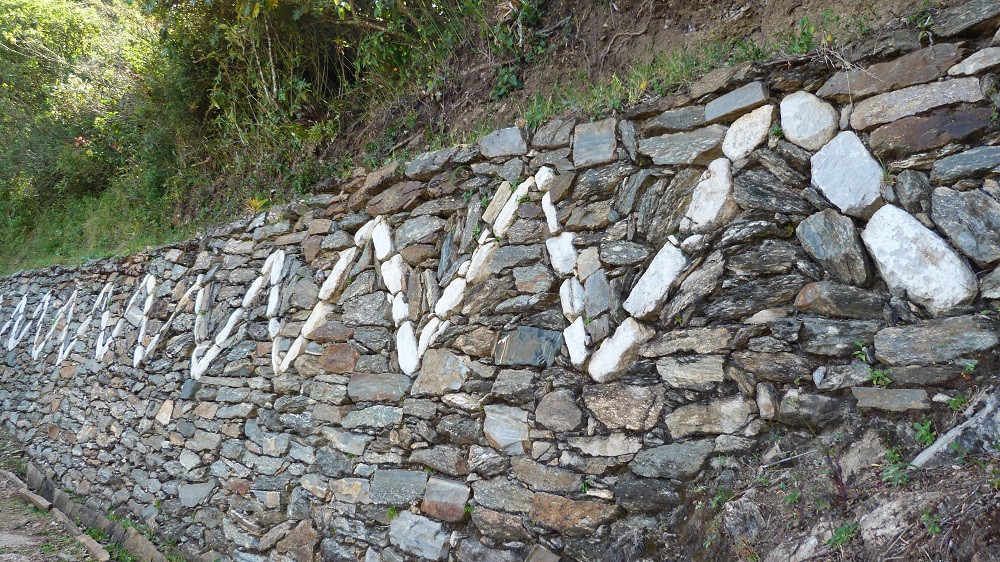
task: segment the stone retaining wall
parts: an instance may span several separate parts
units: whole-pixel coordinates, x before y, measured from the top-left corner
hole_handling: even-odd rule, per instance
[[[746,65],[714,71],[681,96],[657,99],[617,117],[589,124],[570,117],[550,121],[531,134],[518,127],[495,131],[476,145],[442,149],[356,178],[336,194],[319,195],[216,230],[200,240],[115,261],[22,273],[0,280],[0,337],[5,355],[0,371],[0,421],[13,430],[51,480],[98,508],[130,513],[177,542],[193,559],[242,561],[401,560],[515,561],[598,560],[623,529],[641,529],[671,521],[686,483],[709,477],[713,457],[759,452],[771,423],[830,430],[869,416],[934,408],[972,361],[989,370],[999,341],[994,312],[1000,300],[1000,152],[996,112],[1000,48],[986,46],[996,28],[993,3],[971,2],[936,19],[944,37],[922,49],[916,31],[897,31],[855,47],[867,56],[850,72],[836,72],[812,57],[776,65]],[[876,373],[893,381],[886,389],[870,384]]]

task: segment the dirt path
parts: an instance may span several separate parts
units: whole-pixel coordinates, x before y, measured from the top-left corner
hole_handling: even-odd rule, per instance
[[[5,478],[0,475],[0,562],[36,562],[47,561],[80,562],[93,560],[87,554],[86,549],[55,522],[50,514],[35,507],[20,497],[17,488]]]

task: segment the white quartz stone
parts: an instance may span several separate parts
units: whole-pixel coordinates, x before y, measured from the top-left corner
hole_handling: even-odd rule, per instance
[[[737,119],[727,131],[722,144],[723,153],[732,161],[738,161],[748,157],[752,151],[764,143],[768,136],[774,116],[775,110],[774,106],[769,104],[761,107]]]
[[[978,292],[978,284],[974,274],[962,258],[939,236],[924,226],[914,217],[900,208],[887,205],[878,210],[871,218],[861,236],[880,274],[893,291],[905,291],[909,299],[925,307],[935,316],[945,314],[957,306],[972,301]]]
[[[319,300],[328,300],[338,293],[343,282],[346,278],[351,267],[359,251],[355,246],[341,251],[339,255],[338,260],[332,269],[321,287],[318,296]]]
[[[585,308],[585,291],[583,286],[574,276],[565,280],[560,287],[560,299],[564,316],[571,322],[583,315]]]
[[[543,196],[541,202],[542,209],[545,216],[548,228],[551,234],[555,235],[559,234],[561,230],[561,226],[559,222],[557,210],[551,200],[551,194],[547,191]]]
[[[633,318],[629,317],[616,329],[614,334],[604,342],[592,355],[588,369],[591,378],[597,382],[602,383],[620,378],[627,370],[636,357],[639,346],[649,340],[654,334],[653,330],[639,323]]]
[[[402,323],[397,331],[396,338],[396,345],[400,369],[409,376],[413,375],[419,367],[420,359],[418,352],[417,342],[412,323],[407,321]]]
[[[681,250],[668,243],[661,249],[653,259],[647,270],[640,278],[623,304],[624,308],[635,317],[641,319],[658,314],[667,297],[670,287],[687,265],[687,259]]]
[[[710,232],[730,221],[738,214],[739,208],[733,197],[733,179],[731,169],[731,162],[726,158],[719,158],[710,163],[708,168],[693,191],[691,202],[680,226],[682,231],[690,233],[703,233]]]
[[[492,225],[495,221],[500,212],[510,198],[512,192],[510,182],[504,181],[499,186],[493,197],[483,213],[482,218],[488,224]]]
[[[882,167],[870,154],[862,142],[853,131],[845,131],[840,133],[811,158],[812,170],[812,185],[829,201],[846,214],[856,217],[867,219],[884,202],[881,198]]]
[[[155,418],[161,425],[166,426],[170,422],[174,404],[172,400],[166,400],[162,405],[155,417]]]
[[[547,192],[550,185],[556,175],[553,169],[548,166],[542,166],[536,173],[534,177],[536,185],[537,185],[539,190],[543,192]]]
[[[571,325],[564,330],[564,340],[567,346],[572,364],[577,368],[581,368],[586,361],[588,355],[587,353],[586,338],[587,336],[583,317],[578,317]]]
[[[530,178],[518,185],[514,192],[504,205],[493,224],[493,228],[497,237],[503,238],[514,221],[521,198],[528,194],[529,190],[534,186],[534,180]]]
[[[354,238],[356,246],[360,248],[365,246],[371,238],[377,223],[382,218],[381,216],[369,221],[357,231]]]
[[[465,276],[468,281],[469,285],[475,285],[483,281],[488,278],[490,274],[487,266],[491,261],[498,245],[495,241],[489,241],[476,248],[469,262],[470,266]]]
[[[375,257],[380,261],[385,260],[393,251],[392,233],[388,224],[384,217],[379,217],[376,222],[371,234],[375,252]]]
[[[435,334],[442,322],[437,316],[432,316],[420,334],[417,350],[418,357],[422,357],[431,344]]]
[[[565,232],[557,236],[550,238],[546,241],[546,245],[553,269],[560,275],[564,276],[573,274],[577,255],[573,243],[574,235],[570,232]]]
[[[385,262],[379,267],[386,287],[392,295],[400,294],[405,287],[406,266],[401,254],[394,254],[392,258]]]
[[[392,304],[392,313],[394,322],[396,326],[400,325],[402,321],[406,320],[409,315],[409,306],[403,294],[399,293],[393,297]]]
[[[464,298],[468,280],[458,277],[451,281],[442,293],[440,298],[434,306],[434,313],[441,318],[447,318],[456,308],[460,306]]]
[[[317,303],[304,324],[300,333],[306,338],[311,338],[315,331],[325,324],[327,315],[334,311],[334,306],[325,301],[321,300]]]
[[[811,151],[819,150],[837,134],[839,127],[839,121],[840,117],[835,109],[827,102],[808,92],[798,91],[785,97],[780,104],[780,119],[783,135],[791,142]]]

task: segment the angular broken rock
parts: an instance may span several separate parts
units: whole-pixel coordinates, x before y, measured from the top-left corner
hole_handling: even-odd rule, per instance
[[[665,423],[672,437],[676,439],[698,434],[734,434],[747,424],[750,415],[756,412],[756,404],[738,396],[731,399],[714,401],[707,404],[694,404],[682,406],[665,416]]]
[[[413,383],[412,396],[429,395],[439,396],[446,393],[460,390],[471,370],[467,364],[468,358],[463,358],[450,351],[442,349],[428,349],[423,357],[421,371]]]
[[[816,95],[845,103],[859,100],[868,96],[932,81],[944,75],[948,68],[961,58],[957,44],[937,44],[910,53],[890,61],[873,65],[866,69],[858,69],[838,72],[819,89]]]
[[[588,369],[590,376],[597,382],[608,382],[623,376],[638,354],[638,348],[652,337],[654,333],[652,329],[641,324],[633,318],[629,317],[617,328],[613,336],[605,341],[592,355]]]
[[[870,408],[898,412],[916,409],[929,409],[930,405],[926,391],[917,389],[874,388],[864,387],[854,387],[851,392],[857,400],[857,407],[862,408]]]
[[[487,159],[524,155],[527,151],[527,145],[524,130],[519,127],[512,127],[495,131],[482,138],[479,142],[481,152]]]
[[[852,286],[823,281],[809,284],[803,287],[796,299],[794,305],[798,311],[833,317],[865,319],[882,318],[884,305],[888,302],[888,295],[882,295]]]
[[[987,69],[1000,64],[1000,47],[990,47],[981,50],[971,55],[967,58],[949,69],[947,73],[951,76],[959,76],[976,74],[983,70]]]
[[[938,107],[960,103],[974,103],[983,100],[983,94],[977,78],[970,77],[914,86],[868,98],[856,104],[851,116],[851,127],[858,130],[866,130],[878,125],[894,121]]]
[[[695,187],[690,204],[680,226],[681,231],[687,233],[704,233],[713,231],[733,219],[739,212],[739,208],[733,197],[733,179],[730,159],[721,158],[713,161],[703,175],[701,180]]]
[[[932,166],[931,180],[937,183],[950,183],[963,178],[985,174],[1000,166],[1000,146],[981,146],[963,152],[935,160]]]
[[[662,478],[685,479],[692,477],[700,470],[709,454],[714,451],[714,439],[704,439],[680,443],[674,443],[642,451],[637,454],[633,461],[629,463],[629,467],[636,475],[652,478]]]
[[[796,234],[806,252],[830,273],[836,280],[853,285],[866,285],[872,276],[868,259],[852,219],[841,215],[831,208],[810,216],[796,227]]]
[[[952,142],[961,141],[989,127],[992,111],[987,108],[945,108],[931,113],[925,116],[911,116],[886,124],[872,131],[869,142],[873,152],[881,158],[895,158],[927,151],[944,146]]]
[[[621,306],[636,318],[642,319],[651,317],[658,314],[660,308],[666,300],[671,286],[686,266],[688,260],[680,249],[667,242],[660,250],[653,259],[645,273],[639,278],[628,297]]]
[[[907,212],[894,206],[885,206],[873,215],[861,236],[883,278],[893,291],[905,291],[909,299],[927,308],[933,315],[938,316],[974,299],[978,291],[978,285],[974,274],[956,252],[936,234],[928,229]]]
[[[408,511],[401,511],[389,524],[389,541],[404,551],[422,558],[432,560],[443,560],[447,558],[449,547],[449,533],[444,530],[442,524],[412,513]]]
[[[699,164],[704,165],[722,155],[720,145],[728,128],[721,125],[712,125],[707,127],[690,132],[667,134],[639,141],[639,153],[652,159],[654,164],[660,165]]]
[[[657,423],[664,404],[663,389],[659,386],[641,386],[612,383],[604,385],[586,386],[583,392],[584,403],[597,419],[610,429],[626,429],[634,431],[644,431],[653,428]]]
[[[723,153],[732,161],[738,161],[748,157],[753,150],[757,148],[767,139],[775,113],[774,105],[767,105],[758,108],[747,114],[740,117],[732,124],[727,132],[722,144]]]
[[[462,483],[432,476],[428,481],[421,505],[421,511],[433,517],[444,521],[453,522],[461,521],[465,514],[465,506],[470,494],[470,488]]]
[[[574,167],[579,170],[586,168],[611,162],[614,158],[617,145],[615,132],[616,128],[616,119],[611,118],[600,121],[576,125],[573,141],[573,159]]]
[[[874,338],[876,359],[887,365],[930,365],[950,362],[962,358],[990,352],[1000,345],[1000,338],[994,321],[987,317],[977,316],[963,316],[930,320],[914,325],[885,328],[877,333]]]
[[[702,355],[698,356],[664,357],[655,362],[657,370],[663,380],[671,387],[702,391],[711,390],[724,380],[724,367],[725,357],[721,355]]]
[[[955,247],[983,268],[988,268],[1000,261],[1000,203],[981,189],[964,192],[938,187],[932,194],[932,212],[931,217],[936,226],[944,232]]]
[[[790,141],[808,150],[813,151],[819,150],[836,135],[839,129],[839,116],[836,110],[828,103],[808,92],[798,91],[785,97],[780,104],[780,121],[783,135]]]
[[[499,405],[486,405],[484,409],[486,416],[483,426],[484,433],[492,446],[509,455],[522,455],[527,453],[529,449],[529,435],[528,412],[519,408]]]
[[[597,527],[609,523],[618,511],[618,506],[590,501],[575,501],[556,495],[542,492],[536,494],[529,514],[530,519],[539,525],[556,531],[566,536],[586,536],[596,531]]]
[[[535,409],[535,418],[536,422],[554,431],[571,431],[579,427],[583,420],[582,412],[576,404],[573,392],[567,389],[561,389],[549,393],[542,397]]]
[[[882,203],[881,194],[882,168],[869,152],[857,135],[849,130],[839,134],[811,158],[812,170],[812,186],[845,214],[861,218],[868,218]]]
[[[705,108],[705,120],[710,123],[734,118],[764,105],[769,99],[769,93],[766,85],[762,82],[757,81],[745,85],[733,91],[723,95],[709,102]]]

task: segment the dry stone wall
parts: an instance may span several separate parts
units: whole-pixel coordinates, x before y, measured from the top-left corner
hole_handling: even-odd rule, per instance
[[[553,120],[531,134],[519,127],[495,131],[475,145],[446,148],[357,177],[337,194],[318,195],[215,230],[202,239],[120,260],[22,273],[0,280],[1,421],[14,432],[56,485],[86,498],[91,507],[129,513],[178,543],[192,559],[256,561],[424,560],[511,561],[600,560],[623,531],[673,524],[686,482],[708,477],[713,457],[759,452],[771,423],[825,431],[871,416],[936,408],[971,360],[991,369],[999,338],[993,312],[1000,303],[1000,151],[995,120],[1000,49],[983,40],[942,40],[921,49],[915,31],[881,37],[851,72],[835,72],[812,58],[795,61],[780,71],[753,64],[714,71],[683,96],[655,100],[617,117],[586,124],[573,117]],[[957,14],[956,35],[997,14]],[[887,389],[868,382],[874,370],[894,381]]]

